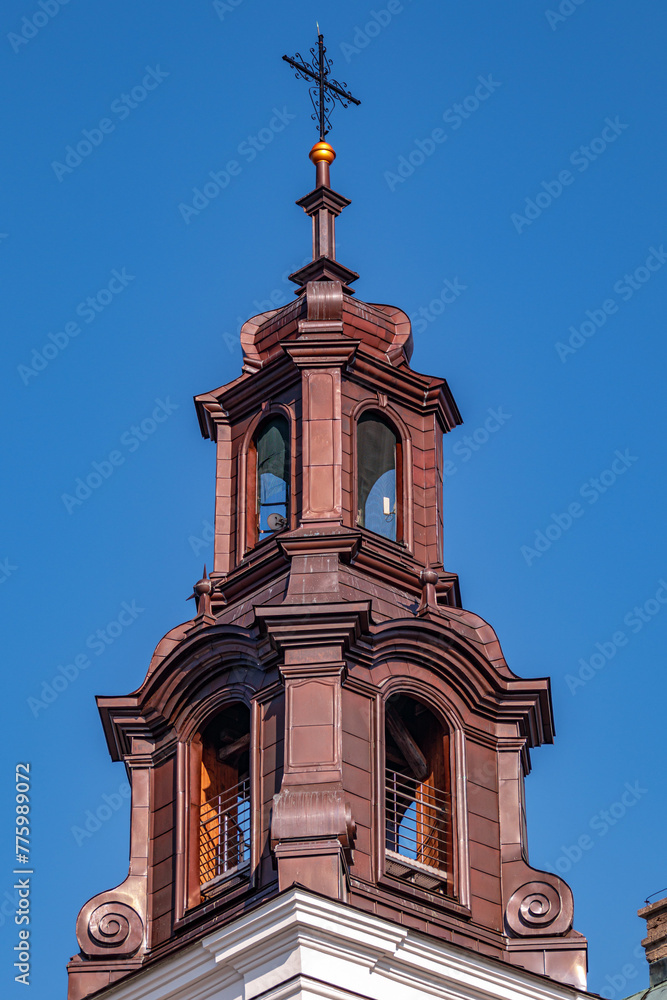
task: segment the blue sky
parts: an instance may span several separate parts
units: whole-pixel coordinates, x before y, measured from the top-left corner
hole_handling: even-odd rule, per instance
[[[416,370],[447,377],[466,422],[446,440],[446,567],[460,574],[464,605],[492,622],[516,674],[552,677],[557,743],[534,752],[527,798],[531,863],[562,873],[575,890],[575,925],[590,941],[590,987],[613,999],[637,991],[648,980],[636,907],[667,883],[665,856],[664,650],[667,643],[664,390],[667,253],[664,41],[667,12],[649,1],[476,3],[273,3],[251,0],[152,3],[6,0],[0,18],[0,73],[4,90],[0,262],[6,330],[3,340],[4,472],[0,589],[5,615],[3,798],[7,828],[0,897],[3,996],[20,995],[10,970],[16,929],[10,922],[14,763],[29,760],[33,772],[33,1000],[64,995],[78,909],[90,896],[123,880],[127,870],[128,810],[122,767],[109,761],[93,695],[128,693],[140,684],[157,640],[191,611],[184,602],[212,551],[214,448],[200,437],[191,398],[239,375],[239,322],[293,296],[285,276],[310,257],[309,221],[293,203],[313,186],[308,150],[317,137],[305,86],[280,59],[313,44],[319,18],[336,74],[362,101],[361,107],[334,111],[332,185],[353,201],[338,223],[338,257],[359,273],[358,297],[403,307],[414,320]],[[100,485],[75,497],[77,482],[95,471]],[[90,836],[82,836],[87,817],[100,811],[105,818]],[[56,676],[60,690],[48,705],[42,699]]]

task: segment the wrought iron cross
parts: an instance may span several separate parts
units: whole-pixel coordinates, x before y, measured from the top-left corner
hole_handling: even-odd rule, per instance
[[[361,102],[352,96],[347,89],[347,84],[329,78],[332,62],[327,57],[322,35],[318,30],[318,49],[317,54],[314,47],[309,48],[312,58],[309,66],[298,51],[295,59],[284,55],[283,60],[289,63],[296,71],[296,77],[315,82],[308,88],[314,110],[311,118],[319,124],[320,138],[322,142],[332,127],[329,117],[337,99],[343,107],[348,107],[349,102],[359,106]]]

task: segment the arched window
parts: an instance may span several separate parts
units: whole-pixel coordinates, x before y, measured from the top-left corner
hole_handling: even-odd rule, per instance
[[[249,547],[289,525],[290,480],[289,424],[284,416],[278,415],[269,418],[261,423],[253,439],[248,458],[248,543]]]
[[[400,438],[389,424],[374,412],[364,412],[357,423],[357,524],[392,541],[403,540],[403,494],[402,451]]]
[[[445,891],[452,885],[452,821],[448,733],[431,711],[419,702],[405,695],[395,695],[388,700],[385,707],[385,750],[386,762],[385,797],[386,870],[389,874],[426,889]]]
[[[206,726],[201,735],[202,748],[199,821],[199,880],[203,894],[235,876],[239,876],[250,865],[250,844],[251,824],[249,758],[250,742],[250,716],[248,708],[242,704],[234,704],[222,711]]]

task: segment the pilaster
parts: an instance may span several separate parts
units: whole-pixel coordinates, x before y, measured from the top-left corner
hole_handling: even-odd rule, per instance
[[[343,790],[342,736],[342,685],[346,672],[344,654],[351,641],[368,627],[368,604],[287,606],[256,608],[256,616],[283,658],[279,668],[285,688],[285,762],[280,792],[275,796],[271,830],[271,841],[278,868],[280,890],[296,884],[316,890],[334,899],[346,899],[348,886],[347,857],[354,841],[355,826],[350,807]]]

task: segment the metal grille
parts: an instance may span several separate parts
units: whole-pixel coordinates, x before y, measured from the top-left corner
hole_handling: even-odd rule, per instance
[[[233,787],[213,797],[200,807],[200,882],[204,884],[245,864],[250,861],[250,831],[251,827],[250,796],[250,783],[247,777]]]
[[[449,794],[391,768],[386,768],[386,849],[404,858],[443,872],[447,870],[447,827],[451,810]]]

